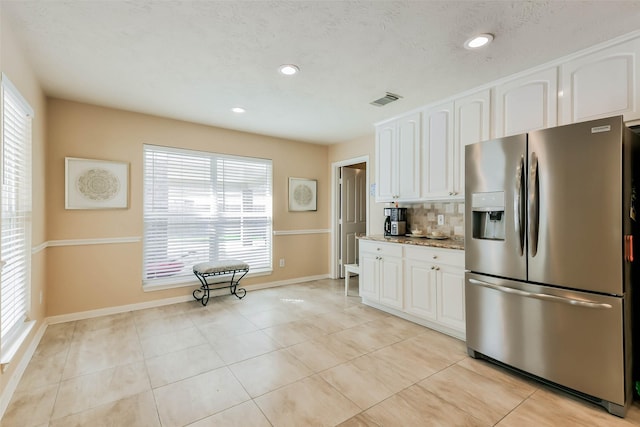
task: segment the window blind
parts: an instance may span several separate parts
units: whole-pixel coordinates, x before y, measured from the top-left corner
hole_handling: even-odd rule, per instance
[[[0,258],[4,264],[0,276],[0,347],[3,353],[17,339],[27,320],[30,283],[31,207],[31,127],[33,111],[3,73],[2,78],[2,127],[1,172],[2,186],[0,192],[1,237],[0,242]]]
[[[149,145],[144,145],[144,194],[143,283],[148,285],[174,283],[193,278],[192,265],[202,261],[229,259],[239,259],[249,263],[252,272],[272,271],[272,164],[270,160],[233,156]]]

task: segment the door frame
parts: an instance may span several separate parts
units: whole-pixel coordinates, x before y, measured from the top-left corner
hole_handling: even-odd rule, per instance
[[[370,235],[370,170],[369,155],[357,157],[332,163],[331,170],[331,212],[330,263],[331,269],[330,274],[333,279],[339,278],[340,274],[339,267],[338,256],[340,245],[340,236],[338,232],[338,220],[340,213],[339,207],[340,197],[340,183],[338,177],[340,168],[346,166],[362,163],[366,163],[366,181],[365,185],[366,189],[366,234]]]

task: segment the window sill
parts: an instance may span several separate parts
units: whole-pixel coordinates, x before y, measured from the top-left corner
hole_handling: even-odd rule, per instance
[[[34,320],[24,322],[22,327],[16,333],[13,339],[6,345],[2,344],[2,348],[0,351],[0,365],[3,372],[8,364],[9,364],[25,341],[28,336],[35,326],[36,321]]]

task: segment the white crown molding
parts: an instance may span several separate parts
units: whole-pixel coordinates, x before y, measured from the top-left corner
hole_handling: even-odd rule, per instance
[[[283,230],[273,231],[273,235],[277,236],[286,235],[296,235],[319,234],[323,234],[330,233],[331,229],[307,229],[305,230]]]

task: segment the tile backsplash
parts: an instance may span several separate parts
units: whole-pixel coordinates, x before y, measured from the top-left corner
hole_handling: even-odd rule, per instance
[[[439,231],[448,236],[462,238],[464,237],[464,202],[430,202],[424,203],[406,205],[407,209],[407,225],[408,231],[412,229],[419,229],[427,233],[434,231]],[[439,226],[437,222],[438,215],[444,215],[444,224]]]

